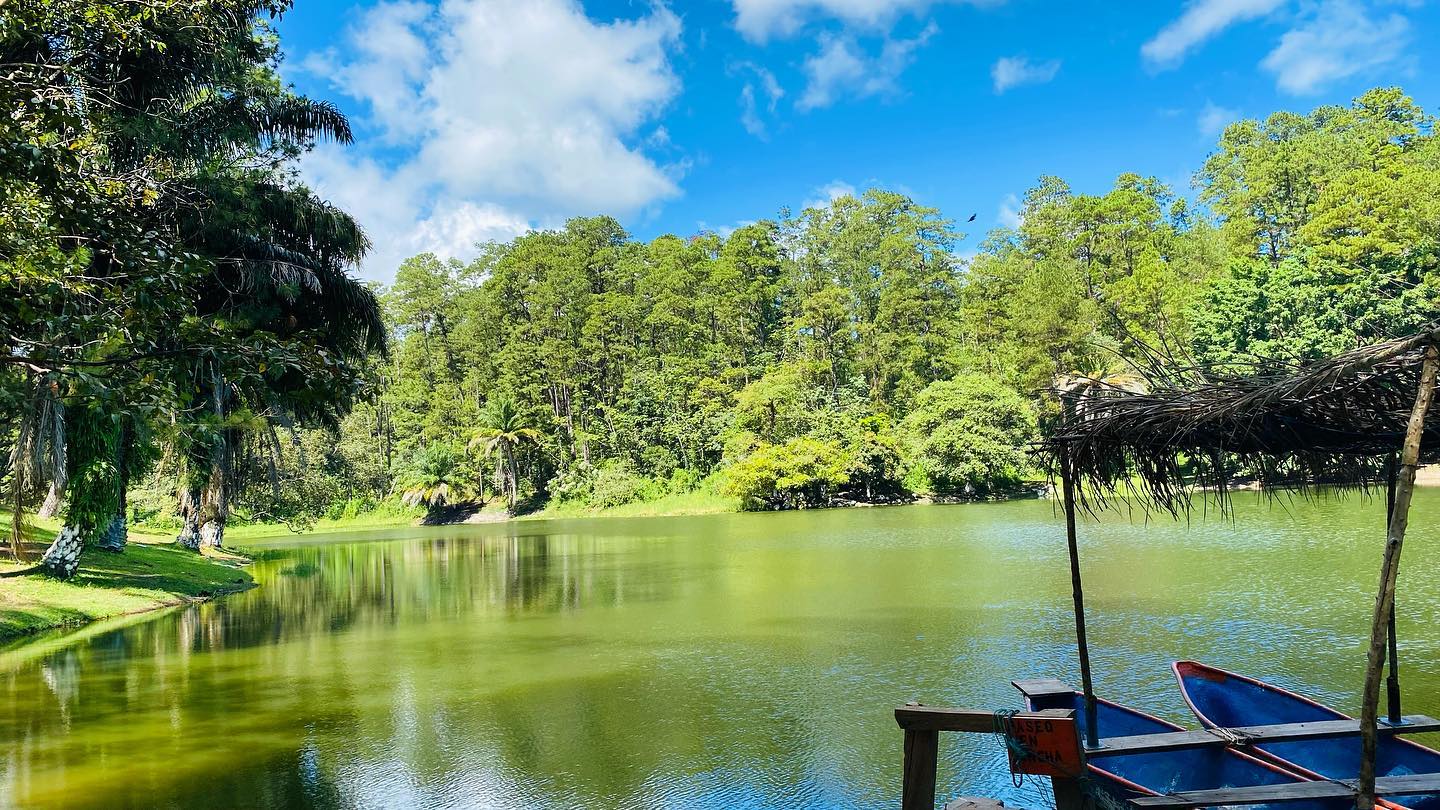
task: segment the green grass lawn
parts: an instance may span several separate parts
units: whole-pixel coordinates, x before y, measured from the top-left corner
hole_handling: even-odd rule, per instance
[[[552,505],[520,519],[548,519],[582,517],[637,517],[676,516],[740,512],[740,501],[736,498],[701,490],[691,492],[670,494],[655,500],[638,502],[607,508],[588,507],[570,504]]]
[[[363,514],[347,518],[318,520],[304,529],[303,534],[337,532],[411,525],[423,517],[424,509],[415,509],[413,513],[397,514],[381,512]],[[232,524],[226,527],[225,537],[227,544],[232,540],[241,540],[282,536],[297,534],[287,524],[279,523],[258,522],[246,524]]]
[[[130,614],[246,589],[255,585],[249,573],[240,567],[248,560],[222,551],[197,554],[173,545],[171,537],[144,536],[132,532],[127,549],[119,555],[89,548],[82,557],[78,574],[67,582],[36,574],[0,579],[0,643],[43,630],[84,624],[96,620]],[[26,562],[16,563],[9,557],[0,562],[0,571],[12,571],[33,565],[53,536],[53,527],[42,525],[29,530],[23,550]],[[0,514],[7,529],[10,516]]]
[[[501,501],[492,502],[481,509],[479,523],[500,522],[511,519],[526,520],[574,518],[579,517],[639,517],[692,515],[737,512],[741,508],[738,499],[704,491],[668,495],[655,500],[604,508],[565,504],[551,505],[536,512],[516,518],[509,517]],[[293,532],[285,523],[230,524],[225,535],[227,544],[302,534],[309,535],[415,525],[424,517],[424,510],[418,508],[409,513],[380,512],[339,519],[320,519],[300,533]]]

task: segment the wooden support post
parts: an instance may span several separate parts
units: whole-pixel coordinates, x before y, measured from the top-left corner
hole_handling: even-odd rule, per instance
[[[1099,745],[1096,701],[1094,694],[1087,639],[1082,580],[1079,562],[1076,523],[1076,505],[1074,475],[1067,447],[1061,450],[1061,476],[1072,587],[1072,594],[1085,714],[1084,735],[1086,748],[1095,748]]]
[[[1055,777],[1052,780],[1052,788],[1056,810],[1086,810],[1086,797],[1083,785],[1079,779]]]
[[[902,810],[934,810],[935,805],[939,731],[931,729],[905,729],[904,734],[904,754],[902,796]]]
[[[1388,675],[1386,686],[1387,723],[1393,727],[1403,722],[1398,666],[1398,645],[1396,627],[1396,609],[1392,598],[1387,622],[1388,650]],[[1387,529],[1394,516],[1398,469],[1398,459],[1393,452],[1387,461]]]
[[[1052,792],[1055,802],[1055,810],[1089,810],[1093,804],[1086,792],[1083,778],[1087,771],[1086,760],[1086,746],[1081,744],[1080,736],[1076,735],[1074,741],[1074,761],[1080,764],[1068,776],[1051,776]],[[1095,749],[1098,745],[1098,741],[1088,746]]]
[[[1393,605],[1401,551],[1406,530],[1427,412],[1433,398],[1440,358],[1440,352],[1432,345],[1426,349],[1420,375],[1419,388],[1409,421],[1403,446],[1393,514],[1389,524],[1380,580],[1373,616],[1365,679],[1360,726],[1362,749],[1356,806],[1360,810],[1373,810],[1375,803],[1375,770],[1379,692],[1388,634],[1388,618]]]

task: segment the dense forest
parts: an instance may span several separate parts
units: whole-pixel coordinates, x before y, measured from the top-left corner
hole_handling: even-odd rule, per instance
[[[0,122],[0,319],[7,344],[0,370],[0,440],[6,447],[4,490],[18,539],[26,512],[60,516],[66,528],[44,559],[48,570],[65,576],[83,546],[122,548],[127,524],[171,528],[185,545],[221,544],[229,520],[306,521],[386,510],[597,508],[699,494],[753,510],[1010,495],[1030,491],[1038,477],[1028,449],[1066,396],[1152,387],[1326,355],[1433,321],[1440,245],[1440,150],[1429,114],[1397,88],[1376,88],[1350,103],[1231,124],[1185,191],[1127,172],[1104,194],[1079,193],[1058,177],[1043,177],[1025,194],[1017,227],[966,235],[944,213],[880,188],[733,229],[640,241],[603,214],[487,246],[469,264],[422,254],[405,261],[385,288],[363,286],[350,272],[369,247],[360,225],[298,182],[294,161],[319,139],[350,140],[349,123],[332,105],[294,95],[278,78],[279,43],[266,22],[289,10],[288,0],[217,0],[193,6],[59,1],[7,10],[0,38],[11,73],[0,89],[11,115]]]
[[[370,392],[337,430],[305,437],[309,471],[292,455],[298,501],[291,507],[355,513],[397,495],[433,506],[485,498],[528,510],[546,502],[604,507],[699,490],[736,498],[747,509],[1013,494],[1037,477],[1027,450],[1064,392],[1146,388],[1209,375],[1244,374],[1258,362],[1304,361],[1408,330],[1434,318],[1440,226],[1440,152],[1429,116],[1399,89],[1375,89],[1351,104],[1233,124],[1196,174],[1190,198],[1152,178],[1125,173],[1103,194],[1076,193],[1060,178],[1044,177],[1025,195],[1018,228],[991,232],[969,257],[953,220],[898,193],[876,190],[719,233],[633,240],[616,220],[599,215],[489,246],[469,265],[425,255],[406,260],[381,296],[395,352],[371,370]]]

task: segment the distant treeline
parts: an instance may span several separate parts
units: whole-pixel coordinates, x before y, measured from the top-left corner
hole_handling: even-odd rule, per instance
[[[1135,389],[1201,374],[1242,374],[1257,361],[1310,359],[1411,329],[1434,318],[1440,239],[1440,153],[1429,116],[1398,89],[1375,89],[1352,103],[1231,125],[1195,177],[1193,203],[1155,179],[1125,173],[1105,195],[1077,194],[1060,178],[1045,177],[1025,195],[1018,228],[992,231],[973,256],[964,256],[953,220],[902,195],[878,189],[730,231],[636,242],[609,217],[585,218],[488,247],[469,265],[424,255],[406,261],[381,296],[395,352],[371,370],[372,399],[359,405],[335,432],[306,436],[308,467],[291,467],[303,503],[354,511],[397,494],[427,505],[489,497],[533,507],[548,500],[606,507],[703,487],[739,498],[747,508],[785,508],[855,501],[888,503],[926,494],[980,497],[1011,492],[1035,475],[1025,449],[1055,409],[1057,390],[1085,396],[1107,388]]]

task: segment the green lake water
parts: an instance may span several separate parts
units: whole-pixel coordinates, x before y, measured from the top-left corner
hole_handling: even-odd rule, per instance
[[[47,638],[0,652],[0,807],[890,808],[898,806],[901,742],[891,709],[908,701],[992,709],[1018,707],[1013,678],[1056,676],[1078,683],[1062,522],[1046,501],[701,517],[578,520],[396,530],[285,541],[254,565],[257,590],[69,639]],[[1191,726],[1167,665],[1186,656],[1271,679],[1352,711],[1356,709],[1383,536],[1381,503],[1356,496],[1307,502],[1241,497],[1234,520],[1196,513],[1186,522],[1114,514],[1081,526],[1093,657],[1099,693]],[[1440,714],[1440,489],[1417,495],[1401,576],[1399,618],[1406,711]],[[981,793],[1040,808],[1038,787],[1012,787],[997,741],[988,735],[942,737],[941,794]]]

